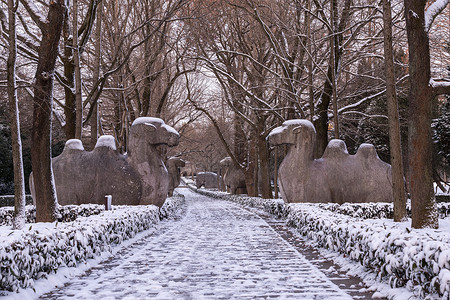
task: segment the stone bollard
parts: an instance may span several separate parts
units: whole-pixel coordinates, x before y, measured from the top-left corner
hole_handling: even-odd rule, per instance
[[[105,210],[111,210],[112,196],[110,195],[105,195]]]

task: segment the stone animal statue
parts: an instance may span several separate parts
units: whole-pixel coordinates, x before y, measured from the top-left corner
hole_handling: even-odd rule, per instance
[[[173,196],[173,192],[175,188],[179,186],[181,179],[181,175],[180,168],[185,166],[185,161],[177,157],[170,157],[167,161],[166,165],[168,170],[169,177],[168,196]]]
[[[231,194],[244,194],[248,191],[246,191],[245,175],[243,171],[239,168],[235,166],[231,158],[232,157],[226,157],[219,162],[219,163],[222,170],[224,170],[223,177],[224,184],[227,189],[229,189]]]
[[[361,202],[393,202],[391,166],[380,160],[373,145],[369,144],[362,144],[355,155],[349,155],[344,141],[336,139],[330,141],[321,159],[314,159],[313,153],[316,140],[316,130],[310,121],[300,119],[286,121],[279,127],[272,130],[268,137],[269,143],[273,145],[288,144],[287,154],[279,167],[279,174],[278,181],[281,194],[285,202],[289,203],[298,202],[328,202],[339,203],[350,202],[354,203]]]
[[[128,154],[122,155],[117,151],[113,136],[101,136],[92,152],[85,151],[81,141],[74,139],[67,141],[62,154],[52,159],[52,163],[58,201],[60,205],[92,203],[97,204],[103,204],[105,195],[112,195],[112,205],[145,205],[154,204],[161,208],[167,196],[169,184],[169,175],[163,160],[163,156],[167,150],[167,146],[176,146],[179,141],[179,134],[175,129],[165,124],[162,119],[147,117],[140,117],[135,120],[130,128]],[[34,190],[33,182],[31,173],[30,178],[31,191]]]
[[[182,176],[195,176],[197,172],[197,170],[195,164],[189,161],[187,161],[186,160],[185,165],[182,169],[181,167],[181,172]]]
[[[196,176],[196,186],[199,190],[203,185],[206,189],[208,189],[218,188],[218,185],[219,179],[217,174],[213,172],[198,172]]]

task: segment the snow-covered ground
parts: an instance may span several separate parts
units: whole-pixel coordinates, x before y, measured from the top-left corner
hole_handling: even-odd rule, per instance
[[[114,253],[101,263],[95,260],[74,270],[63,270],[47,280],[38,281],[35,286],[36,294],[31,290],[23,290],[17,294],[9,294],[15,299],[22,299],[39,295],[41,299],[139,299],[249,299],[271,297],[282,299],[353,299],[346,291],[342,290],[285,241],[263,220],[255,214],[232,203],[199,195],[185,189],[183,193],[188,204],[186,216],[179,222],[163,222],[157,231],[144,232],[135,238],[114,249]],[[92,266],[83,276],[76,276]]]
[[[162,299],[197,299],[273,297],[299,299],[351,299],[347,292],[334,284],[268,226],[261,218],[234,204],[198,195],[184,189],[188,201],[186,217],[179,221],[163,221],[97,256],[79,264],[74,268],[63,267],[47,278],[34,281],[34,288],[20,289],[19,293],[9,292],[5,296],[12,299],[33,299],[41,295],[44,299],[137,299],[157,298]],[[408,227],[409,223],[394,223],[387,219],[360,220],[361,224],[370,228],[383,228],[387,231],[392,231],[395,236],[393,243],[403,243],[403,232],[417,240],[432,239],[447,250],[439,252],[438,266],[449,274],[450,252],[448,248],[450,240],[450,221],[448,217],[440,220],[440,229],[415,231]],[[397,300],[418,299],[411,291],[404,288],[391,289],[387,280],[382,280],[359,264],[338,253],[330,240],[332,251],[321,249],[322,255],[333,259],[351,274],[362,277],[375,297],[384,297]],[[43,233],[60,225],[52,224],[29,224],[23,231],[35,230]],[[9,226],[1,226],[0,238],[3,242],[13,239],[19,232],[12,232]],[[333,213],[311,207],[310,214],[332,221]],[[259,200],[236,197],[241,202],[254,206]],[[383,238],[372,235],[373,246],[387,242]],[[448,299],[448,295],[440,298],[436,295],[429,295],[427,299]],[[444,274],[441,282],[450,284],[450,277]],[[282,204],[282,200],[272,200],[269,204]],[[211,194],[222,196],[226,195],[217,191]],[[316,245],[321,241],[313,239],[312,243]],[[341,215],[344,225],[346,217]]]

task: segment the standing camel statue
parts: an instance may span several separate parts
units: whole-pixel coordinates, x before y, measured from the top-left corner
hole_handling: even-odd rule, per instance
[[[314,152],[316,133],[314,126],[310,121],[300,119],[286,121],[279,127],[272,130],[268,137],[269,143],[273,145],[288,144],[287,154],[279,168],[279,177],[278,181],[281,194],[285,202],[289,203],[298,202],[331,202],[341,204],[345,202],[393,202],[391,166],[380,160],[373,145],[369,144],[362,144],[355,155],[349,155],[344,141],[336,139],[330,141],[321,159],[314,159]]]
[[[169,175],[163,160],[168,147],[176,146],[179,141],[179,134],[175,129],[167,125],[160,118],[140,117],[135,120],[130,129],[128,151],[126,155],[120,154],[116,148],[114,137],[109,135],[100,137],[93,151],[85,151],[81,141],[76,139],[68,140],[63,151],[59,156],[52,159],[52,164],[55,182],[57,198],[60,205],[93,203],[94,204],[103,204],[106,195],[112,195],[112,204],[121,205],[145,205],[154,204],[161,208],[167,196],[169,184]],[[34,199],[32,173],[30,179],[30,185]]]

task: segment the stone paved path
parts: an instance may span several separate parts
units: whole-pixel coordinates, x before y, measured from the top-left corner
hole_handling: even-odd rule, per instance
[[[348,293],[342,290],[284,239],[265,221],[257,215],[234,204],[205,197],[183,188],[182,192],[186,197],[188,204],[187,214],[182,220],[163,223],[161,233],[157,235],[150,235],[120,251],[112,258],[91,269],[84,275],[73,280],[64,286],[42,296],[41,299],[256,299],[354,299]]]

